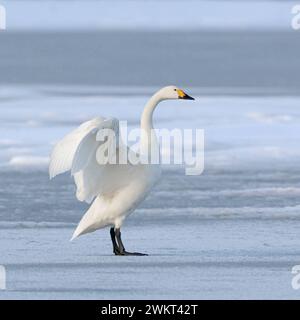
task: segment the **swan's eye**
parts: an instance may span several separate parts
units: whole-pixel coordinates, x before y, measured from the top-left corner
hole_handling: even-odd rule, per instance
[[[174,89],[174,91],[177,91],[177,89]]]

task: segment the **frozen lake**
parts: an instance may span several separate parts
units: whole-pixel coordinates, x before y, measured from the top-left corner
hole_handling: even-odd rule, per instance
[[[152,221],[145,222],[136,215],[136,224],[124,228],[124,239],[128,248],[135,250],[143,250],[151,255],[144,257],[117,257],[112,255],[108,230],[97,232],[72,243],[67,242],[73,230],[69,228],[19,228],[1,229],[1,247],[7,250],[1,250],[1,262],[5,264],[7,271],[7,290],[0,292],[1,298],[80,299],[230,299],[281,299],[286,298],[299,299],[300,292],[291,288],[291,268],[299,263],[300,257],[298,235],[300,224],[299,219],[223,219],[191,219],[188,214],[185,218],[173,218],[171,222],[167,221],[161,222],[153,217]]]
[[[1,89],[0,194],[0,207],[1,263],[7,269],[7,290],[0,292],[0,298],[84,299],[183,298],[200,299],[299,298],[300,293],[291,287],[291,268],[300,262],[299,240],[300,216],[299,147],[299,97],[276,96],[200,96],[198,88],[190,88],[189,92],[198,98],[194,104],[183,105],[177,102],[166,102],[159,107],[155,116],[156,127],[201,128],[205,129],[205,173],[200,176],[185,176],[182,169],[166,168],[162,181],[124,226],[123,237],[127,249],[149,253],[147,257],[113,257],[108,229],[84,236],[73,242],[69,240],[77,223],[88,206],[75,200],[73,183],[67,174],[49,182],[47,172],[48,155],[55,141],[83,121],[97,115],[110,115],[129,120],[129,127],[137,127],[140,113],[151,88],[129,89],[133,91],[138,90],[139,94],[124,94],[121,88],[109,93],[107,88],[77,88],[67,87],[63,88],[6,86]]]
[[[292,288],[292,267],[300,263],[299,237],[300,223],[300,151],[299,147],[300,109],[299,35],[279,25],[279,31],[272,15],[267,16],[274,22],[262,26],[263,32],[254,31],[260,16],[248,15],[252,24],[243,32],[243,25],[231,32],[227,23],[236,23],[219,10],[219,27],[227,26],[226,33],[215,30],[170,31],[177,23],[176,17],[159,30],[119,31],[75,30],[20,31],[8,29],[0,34],[0,263],[7,268],[7,291],[0,290],[0,298],[84,299],[183,298],[226,299],[235,298],[300,299],[300,292]],[[55,142],[82,122],[97,116],[113,116],[127,121],[130,128],[137,128],[143,107],[150,95],[160,87],[171,84],[179,85],[197,100],[193,102],[171,101],[162,103],[155,112],[155,128],[199,128],[205,130],[205,172],[200,176],[185,176],[182,168],[165,168],[163,178],[146,200],[126,222],[122,235],[127,249],[149,253],[147,257],[113,257],[108,228],[85,236],[69,243],[75,227],[88,206],[76,200],[74,187],[68,174],[49,181],[47,171],[49,154]],[[21,24],[21,30],[31,19],[20,20],[10,15],[10,21]],[[235,2],[222,1],[227,5],[237,7]],[[59,14],[53,23],[64,22]],[[290,9],[284,19],[290,22]]]

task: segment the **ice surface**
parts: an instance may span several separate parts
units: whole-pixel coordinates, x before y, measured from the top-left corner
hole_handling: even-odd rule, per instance
[[[99,115],[112,116],[128,120],[131,128],[139,126],[139,116],[152,88],[114,89],[113,93],[100,88],[69,87],[57,89],[41,87],[3,87],[0,92],[0,250],[1,254],[0,263],[7,269],[7,291],[0,291],[0,298],[82,299],[187,298],[223,299],[276,298],[300,299],[299,292],[291,288],[291,267],[300,263],[299,240],[300,215],[299,124],[299,97],[276,96],[200,96],[196,87],[187,91],[197,97],[195,102],[172,101],[161,103],[155,114],[155,126],[159,128],[203,128],[205,132],[205,170],[202,176],[185,176],[183,168],[165,168],[163,178],[146,200],[126,222],[122,235],[127,249],[149,253],[149,257],[114,257],[112,252],[108,228],[68,242],[76,225],[88,206],[75,200],[73,182],[68,174],[60,176],[50,182],[47,173],[48,156],[55,142],[81,122]]]
[[[160,299],[251,299],[280,299],[284,298],[299,299],[299,292],[292,289],[291,284],[292,276],[291,267],[299,263],[299,250],[295,250],[298,245],[299,221],[281,220],[269,222],[258,220],[202,220],[192,224],[186,219],[178,219],[176,224],[170,223],[151,225],[130,226],[123,231],[126,248],[133,250],[141,250],[150,254],[146,257],[116,257],[111,254],[111,247],[108,230],[89,235],[71,243],[68,240],[73,230],[68,228],[52,229],[1,229],[1,247],[10,248],[1,252],[1,263],[7,267],[7,291],[0,291],[0,299],[18,298],[29,299],[35,298],[46,299]]]

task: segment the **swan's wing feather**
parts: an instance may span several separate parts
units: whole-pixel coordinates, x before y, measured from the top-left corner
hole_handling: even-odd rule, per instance
[[[104,121],[104,119],[99,117],[86,122],[81,125],[76,129],[67,135],[55,145],[50,158],[49,173],[50,179],[54,178],[55,176],[65,172],[71,169],[75,153],[81,141],[91,129],[95,128],[100,123]]]
[[[119,182],[114,175],[116,174],[116,170],[120,170],[119,166],[112,167],[111,162],[107,162],[108,159],[111,160],[111,158],[105,159],[108,157],[114,157],[115,160],[120,147],[124,148],[122,142],[119,136],[119,121],[114,118],[109,118],[99,124],[88,132],[82,139],[78,146],[74,156],[71,171],[74,178],[77,189],[76,195],[78,200],[90,203],[97,195],[107,192],[113,192],[119,184]]]
[[[50,176],[52,177],[60,173],[70,170],[74,178],[77,189],[76,194],[78,200],[82,201],[91,202],[97,195],[115,192],[123,184],[129,183],[132,172],[131,164],[115,165],[105,162],[105,150],[109,150],[108,156],[116,156],[123,152],[127,147],[123,144],[119,134],[119,122],[116,118],[100,119],[95,119],[90,122],[84,124],[60,141],[54,150],[51,158],[50,169]],[[113,134],[113,139],[106,139],[107,134]]]
[[[102,152],[97,152],[101,146],[103,146],[105,139],[109,133],[113,133],[113,139],[109,139],[106,143],[107,148],[115,152],[116,150],[112,144],[114,140],[114,142],[119,141],[119,121],[114,118],[109,118],[99,123],[86,134],[81,140],[74,154],[71,170],[71,174],[73,175],[78,172],[87,168],[90,163],[99,159],[98,163],[102,165],[103,161],[99,156]]]
[[[90,159],[93,155],[97,146],[97,144],[95,138],[98,131],[98,128],[93,128],[91,131],[86,134],[80,142],[75,152],[71,168],[71,175],[73,176],[75,173],[85,169],[85,168],[88,164]]]
[[[111,186],[112,176],[111,177],[110,165],[105,163],[102,158],[106,147],[110,148],[109,141],[103,139],[107,133],[106,129],[111,130],[115,138],[119,140],[118,133],[119,135],[119,123],[117,119],[109,118],[104,121],[94,130],[93,130],[83,139],[75,153],[74,160],[72,166],[72,171],[77,189],[76,194],[78,201],[85,201],[89,203],[98,195],[108,190]],[[118,151],[114,148],[115,152]]]

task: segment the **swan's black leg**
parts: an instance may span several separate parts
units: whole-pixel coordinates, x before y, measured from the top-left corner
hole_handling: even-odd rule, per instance
[[[118,245],[116,241],[116,237],[115,233],[114,228],[111,228],[110,231],[111,238],[113,246],[113,251],[115,255],[121,255]]]
[[[116,229],[112,231],[114,231],[118,246],[119,254],[120,255],[127,255],[142,256],[146,256],[147,254],[140,253],[136,252],[127,252],[123,244],[121,237],[121,233],[120,228],[116,228]]]

